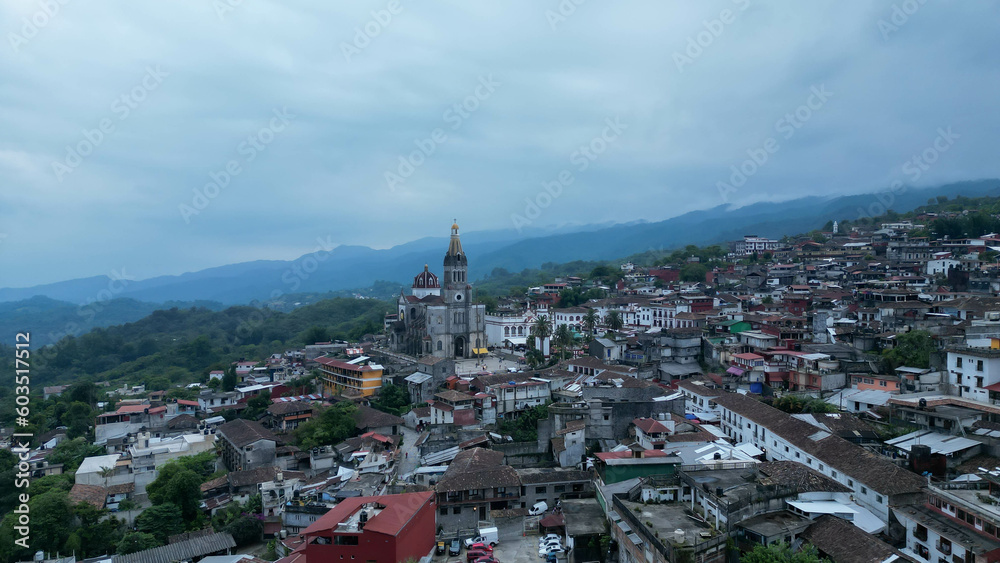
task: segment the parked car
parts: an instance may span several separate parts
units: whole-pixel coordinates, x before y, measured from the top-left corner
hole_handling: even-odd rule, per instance
[[[554,541],[558,542],[561,541],[561,536],[551,533],[544,536],[539,539],[539,545],[548,542]]]
[[[496,559],[492,557],[484,557],[476,560],[474,563],[498,563],[500,562]]]
[[[466,546],[467,550],[472,551],[476,550],[481,551],[492,552],[494,546],[480,542],[469,545],[468,543]]]
[[[445,540],[440,540],[436,542],[436,548],[435,550],[437,555],[444,555],[447,549]]]
[[[544,513],[548,510],[548,506],[545,501],[541,501],[534,504],[529,511],[529,515],[535,516],[536,515],[540,515]]]
[[[547,558],[551,556],[557,556],[565,553],[565,549],[560,546],[556,546],[543,550],[539,549],[539,556]]]
[[[461,544],[460,539],[456,538],[451,541],[449,549],[449,554],[453,556],[459,555],[461,552]]]
[[[471,563],[480,558],[492,556],[492,552],[484,550],[469,550],[466,555],[467,555],[467,562]]]

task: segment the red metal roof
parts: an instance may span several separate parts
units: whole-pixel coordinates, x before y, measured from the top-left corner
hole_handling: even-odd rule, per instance
[[[373,502],[385,507],[368,521],[364,528],[364,532],[373,532],[395,536],[417,513],[422,507],[433,500],[435,492],[426,492],[346,498],[301,533],[306,536],[324,534],[328,534],[336,529],[340,523],[346,520],[364,505]]]
[[[365,365],[363,366],[342,361],[331,358],[320,357],[315,360],[318,363],[332,367],[337,367],[342,369],[346,369],[354,371],[369,371],[373,369],[369,366]]]

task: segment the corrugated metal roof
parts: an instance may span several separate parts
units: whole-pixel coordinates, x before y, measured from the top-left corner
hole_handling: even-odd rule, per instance
[[[112,563],[168,563],[193,559],[220,551],[226,551],[233,548],[236,544],[231,534],[227,533],[215,533],[147,550],[124,555],[115,555]]]

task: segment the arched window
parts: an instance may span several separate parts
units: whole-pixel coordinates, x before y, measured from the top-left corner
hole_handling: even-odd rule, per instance
[[[504,329],[504,335],[505,337],[509,337],[510,335],[510,327],[505,326]]]
[[[437,340],[437,351],[442,351],[443,349],[443,343],[440,339],[438,342]]]

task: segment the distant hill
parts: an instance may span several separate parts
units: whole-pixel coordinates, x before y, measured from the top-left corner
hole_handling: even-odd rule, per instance
[[[702,245],[734,240],[750,233],[777,238],[819,228],[829,220],[855,220],[862,214],[880,214],[886,201],[895,212],[907,212],[937,196],[1000,196],[1000,180],[981,180],[920,189],[909,188],[895,192],[832,197],[813,196],[782,202],[763,202],[732,210],[726,205],[689,213],[660,222],[565,227],[554,231],[529,230],[519,234],[514,229],[463,233],[463,245],[470,258],[470,279],[479,280],[496,268],[518,271],[550,262],[562,263],[578,260],[610,260],[651,250],[668,250],[690,244]],[[309,254],[294,261],[258,261],[228,265],[175,276],[165,276],[129,282],[117,296],[148,302],[211,300],[229,305],[278,300],[290,294],[319,294],[369,286],[378,280],[406,284],[428,263],[438,273],[447,243],[447,237],[428,237],[380,251],[360,246],[340,246],[323,255],[313,273],[299,273]],[[24,300],[39,295],[80,304],[94,297],[109,284],[106,277],[92,277],[27,288],[0,289],[0,302]]]
[[[183,308],[200,307],[215,310],[222,309],[222,304],[207,301],[157,304],[123,298],[80,305],[43,296],[36,296],[26,300],[0,303],[0,333],[7,334],[30,330],[33,346],[43,346],[54,342],[67,335],[77,336],[96,328],[124,324],[142,319],[158,309],[177,307]]]

